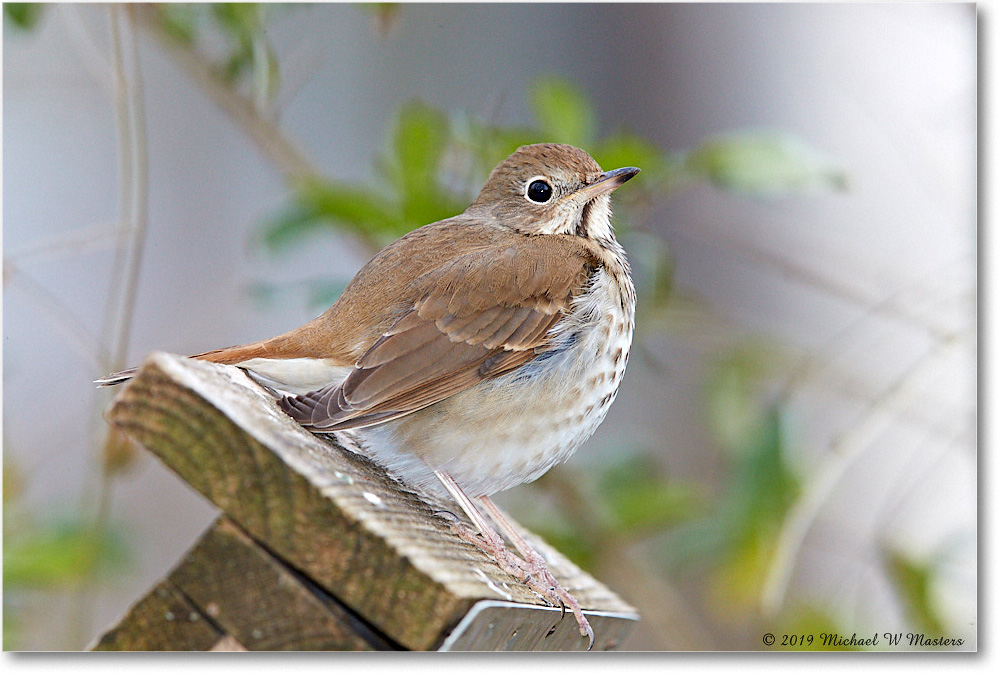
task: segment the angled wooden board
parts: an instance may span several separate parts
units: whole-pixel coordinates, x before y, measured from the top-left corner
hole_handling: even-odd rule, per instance
[[[523,608],[522,635],[534,626],[544,635],[552,626],[551,608],[539,597],[500,570],[486,555],[454,535],[439,511],[458,509],[400,484],[373,463],[330,440],[311,435],[281,412],[273,400],[240,370],[156,352],[149,357],[137,377],[121,391],[108,413],[108,420],[161,459],[171,469],[221,509],[246,534],[396,644],[407,649],[427,650],[442,647],[451,635],[481,601],[500,601]],[[612,635],[604,644],[617,645],[638,618],[633,608],[551,548],[529,534],[529,540],[548,559],[553,573],[593,616]],[[467,639],[448,648],[483,649]],[[568,647],[586,649],[586,639],[580,638]]]

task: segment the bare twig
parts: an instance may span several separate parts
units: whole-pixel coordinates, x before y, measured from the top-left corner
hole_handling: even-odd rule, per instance
[[[131,334],[136,296],[147,227],[148,185],[145,115],[142,94],[142,81],[132,8],[119,5],[110,5],[110,18],[119,147],[120,197],[120,225],[101,345],[106,348],[104,364],[107,371],[123,367]],[[90,579],[85,579],[72,597],[70,609],[70,643],[74,648],[83,643],[88,630],[94,590]],[[91,527],[95,536],[102,537],[107,533],[111,509],[112,472],[107,461],[109,453],[105,452],[95,494],[86,493],[87,498],[95,498],[95,510]],[[112,431],[107,431],[102,448],[116,441]],[[103,396],[97,395],[94,402],[100,409],[106,402]],[[127,30],[127,48],[123,39],[123,23]],[[93,420],[100,420],[100,414],[94,414]]]
[[[871,440],[884,431],[928,384],[927,379],[941,359],[960,345],[956,338],[937,343],[914,365],[881,394],[865,416],[833,442],[823,464],[804,488],[802,497],[794,506],[786,519],[779,537],[773,562],[762,592],[762,607],[765,613],[772,614],[778,610],[783,602],[791,577],[794,561],[819,510],[848,469],[871,444]]]
[[[126,6],[126,19],[129,25],[129,55],[133,81],[128,90],[128,109],[131,113],[130,126],[130,144],[133,151],[131,166],[134,193],[131,200],[131,235],[129,261],[124,278],[121,320],[116,343],[111,355],[113,360],[112,369],[123,367],[131,334],[135,302],[147,228],[148,214],[148,160],[142,76],[135,33],[134,6]]]
[[[21,292],[30,298],[40,313],[65,339],[70,348],[85,361],[98,369],[105,359],[103,347],[95,338],[84,329],[85,323],[64,303],[46,289],[20,270],[9,259],[4,261],[4,283],[13,283],[20,287]]]
[[[100,43],[88,26],[79,5],[69,3],[57,5],[57,16],[61,17],[64,26],[75,46],[81,61],[94,79],[109,93],[114,90],[111,65],[101,52]]]
[[[274,122],[262,116],[253,104],[230,87],[211,65],[192,48],[173,37],[161,28],[156,8],[148,6],[135,6],[131,8],[138,26],[146,32],[172,56],[188,75],[251,138],[260,150],[283,174],[286,180],[293,183],[320,175],[313,165],[289,139],[283,135]]]
[[[8,253],[4,256],[4,260],[22,265],[29,262],[47,262],[59,259],[63,257],[71,257],[111,248],[116,244],[116,235],[115,226],[102,223],[93,225],[82,227],[18,251]]]
[[[111,277],[111,286],[108,293],[100,344],[108,346],[108,362],[103,364],[102,370],[108,371],[115,370],[115,328],[121,325],[124,306],[117,292],[123,277],[130,248],[127,243],[132,225],[133,178],[130,119],[128,107],[127,80],[122,53],[121,34],[119,19],[120,8],[112,5],[110,10],[114,95],[118,141],[119,207],[117,246],[112,264]]]
[[[700,230],[697,234],[690,232],[678,232],[674,235],[698,241],[720,244],[728,250],[739,252],[748,259],[775,270],[788,278],[859,306],[868,308],[874,313],[894,318],[926,331],[932,337],[940,339],[947,330],[916,314],[909,308],[899,303],[899,298],[895,296],[888,298],[875,298],[871,292],[846,282],[847,274],[835,277],[826,272],[807,266],[788,257],[765,249],[720,228],[713,227]]]

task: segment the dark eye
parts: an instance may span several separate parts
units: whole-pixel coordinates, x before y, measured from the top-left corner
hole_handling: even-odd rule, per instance
[[[529,184],[526,191],[526,195],[529,200],[538,203],[545,203],[551,198],[553,191],[551,185],[544,180],[536,179]]]

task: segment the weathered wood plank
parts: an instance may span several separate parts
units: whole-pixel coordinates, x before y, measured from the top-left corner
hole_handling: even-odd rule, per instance
[[[273,400],[237,369],[155,352],[138,375],[118,396],[108,414],[109,421],[121,428],[225,512],[242,529],[395,642],[409,649],[436,649],[478,601],[500,599],[538,609],[535,630],[548,631],[552,615],[543,609],[544,601],[502,572],[489,558],[454,535],[439,510],[457,511],[457,507],[415,492],[390,478],[381,468],[358,455],[306,432],[278,409]],[[537,546],[550,561],[553,572],[587,609],[617,614],[626,632],[636,617],[631,607],[546,545]],[[581,637],[578,648],[587,646]]]
[[[212,649],[226,635],[204,617],[169,581],[163,581],[128,610],[121,622],[102,636],[92,648],[96,651],[199,651]]]
[[[332,599],[263,549],[229,520],[221,517],[169,575],[169,580],[205,615],[248,650],[342,650],[361,651],[393,647],[375,634],[367,641],[362,636],[373,632]]]

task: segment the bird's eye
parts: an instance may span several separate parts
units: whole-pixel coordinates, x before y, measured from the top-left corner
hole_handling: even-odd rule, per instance
[[[553,192],[551,185],[545,180],[541,179],[534,179],[528,185],[526,189],[526,197],[533,202],[538,203],[545,203],[551,199]]]

